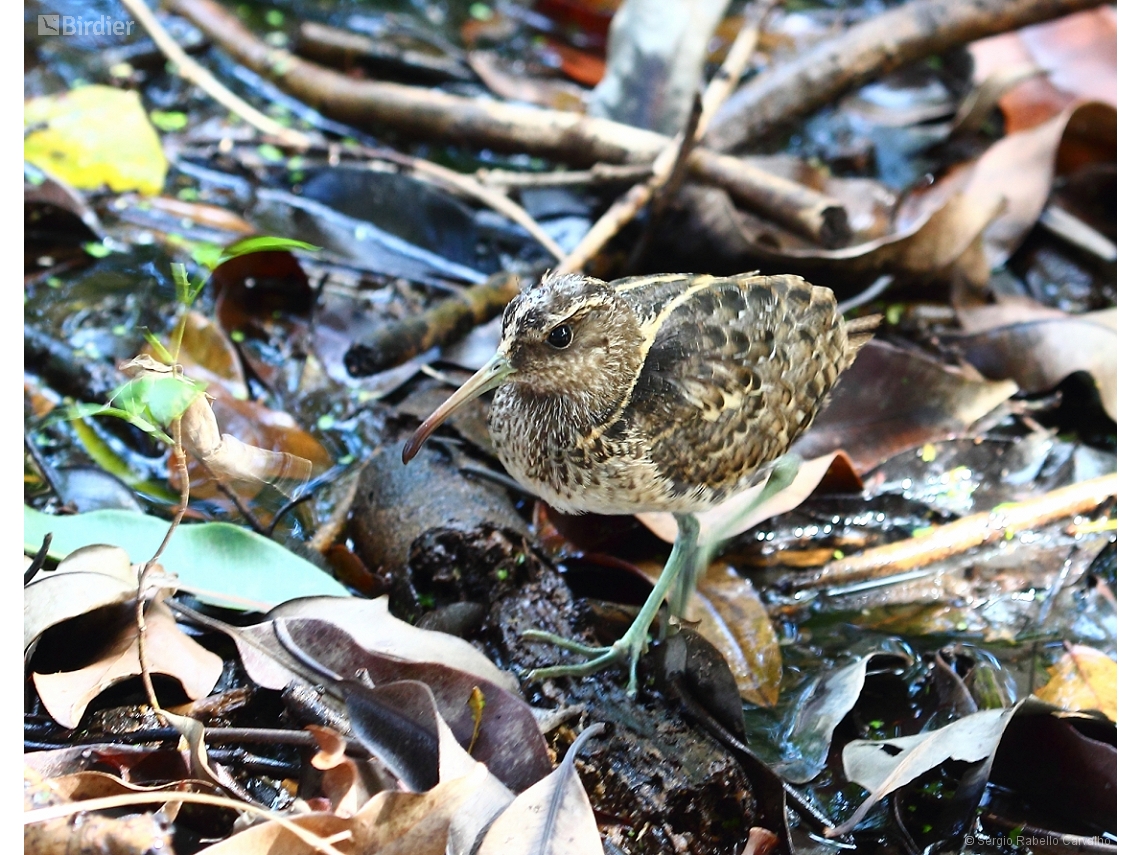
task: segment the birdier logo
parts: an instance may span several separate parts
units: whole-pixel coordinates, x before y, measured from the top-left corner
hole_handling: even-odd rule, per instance
[[[72,36],[79,35],[88,36],[93,35],[97,36],[112,35],[121,36],[130,35],[136,22],[132,20],[114,19],[107,15],[90,18],[75,15],[41,14],[38,18],[38,34],[42,36]]]

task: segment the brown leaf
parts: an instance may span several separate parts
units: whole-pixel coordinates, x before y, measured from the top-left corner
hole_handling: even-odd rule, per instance
[[[216,313],[222,328],[229,332],[255,329],[261,320],[305,317],[311,311],[315,298],[307,276],[293,253],[281,249],[250,253],[227,259],[211,272],[210,285],[216,297]]]
[[[70,855],[74,853],[113,853],[117,855],[173,855],[174,851],[169,827],[153,813],[143,813],[130,816],[104,816],[89,812],[79,822],[73,817],[26,824],[24,832],[24,852],[40,855]],[[85,797],[67,793],[69,781],[45,780],[34,768],[24,765],[24,808],[30,810],[46,807]],[[80,773],[85,776],[99,775],[103,789],[121,793],[125,788],[111,776],[97,773]]]
[[[699,583],[689,605],[688,618],[698,621],[698,629],[723,655],[733,674],[742,699],[760,706],[773,706],[778,699],[782,668],[782,658],[778,638],[754,584],[741,577],[728,564],[713,562]]]
[[[48,629],[70,618],[88,613],[102,607],[129,602],[134,599],[138,591],[137,571],[131,564],[127,552],[117,546],[94,545],[76,550],[63,559],[53,573],[41,571],[24,590],[24,645],[25,649]]]
[[[953,339],[965,358],[988,378],[1012,378],[1023,391],[1037,393],[1049,391],[1069,375],[1079,371],[1088,372],[1096,386],[1106,413],[1117,420],[1117,334],[1115,328],[1115,309],[1102,313],[1037,319],[994,328]]]
[[[996,142],[970,167],[958,167],[928,191],[911,197],[899,212],[901,218],[927,194],[941,198],[957,191],[984,207],[997,197],[1005,201],[1002,210],[984,230],[986,257],[991,268],[996,268],[1007,260],[1039,218],[1047,203],[1066,136],[1072,137],[1073,152],[1065,157],[1079,157],[1084,162],[1097,157],[1115,163],[1116,129],[1115,109],[1105,104],[1086,102],[1072,105],[1055,117],[1033,128],[1009,134]],[[1061,169],[1072,168],[1062,162]]]
[[[603,850],[590,802],[574,766],[574,761],[580,745],[602,726],[594,724],[583,732],[568,751],[558,768],[517,797],[491,824],[478,851],[487,855],[601,855]]]
[[[931,442],[962,435],[973,423],[1017,392],[1016,382],[986,380],[971,370],[948,367],[929,357],[874,340],[863,348],[852,367],[842,376],[828,404],[808,431],[791,448],[807,460],[835,449],[843,449],[850,458],[856,471],[863,474],[901,451]]]
[[[1052,21],[974,42],[970,47],[974,62],[975,81],[983,80],[1002,68],[1022,63],[1032,63],[1048,72],[1048,78],[1027,81],[1000,98],[1008,132],[1013,133],[1047,120],[1077,99],[1099,100],[1114,106],[1117,102],[1117,17],[1115,7],[1106,5],[1093,10],[1080,12]]]
[[[472,674],[513,694],[518,694],[518,684],[513,675],[500,669],[480,651],[468,642],[450,634],[418,628],[392,615],[389,610],[387,595],[371,600],[352,597],[308,597],[289,601],[272,610],[267,616],[268,620],[289,617],[306,617],[330,623],[351,636],[354,642],[367,651],[412,662],[435,663]],[[261,683],[274,689],[282,689],[286,683]],[[287,681],[290,675],[278,675]]]
[[[232,342],[222,329],[209,317],[199,312],[189,310],[178,357],[187,375],[209,383],[211,395],[219,386],[237,397],[247,394],[245,375],[238,353]]]
[[[1115,722],[1117,718],[1117,663],[1107,655],[1093,648],[1081,645],[1071,645],[1057,663],[1049,669],[1051,677],[1048,683],[1033,693],[1041,699],[1065,710],[1096,710],[1102,712]]]
[[[684,619],[694,623],[698,632],[715,647],[728,664],[742,698],[760,706],[771,706],[778,700],[782,661],[779,644],[769,616],[753,584],[740,576],[728,564],[713,561],[699,580],[689,601]],[[637,565],[638,572],[652,584],[659,578],[661,567]]]
[[[235,485],[242,494],[253,495],[265,484],[276,484],[283,480],[305,482],[314,470],[320,471],[332,465],[328,453],[312,435],[298,426],[289,415],[250,401],[237,399],[225,392],[219,392],[211,403],[202,398],[195,401],[183,416],[183,441],[194,454],[188,461],[192,494],[199,498],[219,496],[212,475]],[[198,463],[199,459],[210,468],[208,475]]]
[[[77,727],[90,701],[107,688],[140,674],[137,627],[133,623],[126,626],[93,663],[80,670],[50,674],[33,673],[33,680],[44,706],[56,721],[68,728]],[[202,647],[179,629],[169,608],[159,600],[154,600],[147,609],[145,643],[150,671],[176,678],[191,699],[203,698],[211,691],[221,674],[223,666],[221,658]]]
[[[489,776],[485,767],[478,765],[465,776],[444,782],[424,793],[384,791],[371,798],[355,816],[346,818],[325,812],[302,815],[293,819],[298,825],[322,837],[338,836],[340,849],[348,855],[444,855],[447,848],[449,827],[457,813],[470,809],[485,793]],[[200,855],[310,855],[312,848],[279,824],[260,823],[202,850]]]
[[[345,676],[365,672],[376,687],[403,681],[415,681],[429,687],[437,709],[460,744],[471,746],[471,755],[488,766],[494,776],[516,791],[530,785],[549,770],[546,744],[529,708],[515,693],[503,689],[496,683],[454,668],[432,662],[414,662],[407,659],[418,655],[414,645],[392,654],[385,655],[366,650],[354,643],[349,635],[330,623],[304,618],[281,618],[285,629],[300,649],[331,671]],[[483,693],[485,701],[477,738],[475,732],[475,720],[469,705],[471,694],[476,687]],[[419,629],[420,636],[427,645],[431,636],[441,634]],[[251,635],[248,630],[242,633],[243,640]],[[247,659],[243,645],[243,663]],[[263,634],[262,643],[270,640]]]
[[[920,210],[908,220],[897,222],[886,236],[848,247],[830,250],[773,246],[770,231],[736,209],[727,193],[718,189],[685,187],[680,193],[687,219],[678,226],[690,258],[699,255],[719,259],[718,265],[736,270],[754,268],[793,270],[811,281],[825,282],[839,290],[839,284],[851,282],[866,284],[887,269],[903,276],[927,279],[951,278],[958,262],[1001,209],[1003,202],[997,193],[984,198],[958,193]]]

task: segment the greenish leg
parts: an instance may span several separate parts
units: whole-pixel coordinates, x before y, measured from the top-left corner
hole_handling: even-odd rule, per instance
[[[526,631],[522,636],[528,640],[546,642],[590,657],[586,662],[535,669],[528,674],[529,679],[541,679],[564,676],[585,676],[611,664],[629,659],[630,674],[627,691],[631,696],[637,693],[637,663],[646,646],[650,626],[678,576],[693,572],[690,567],[696,557],[699,523],[693,515],[677,514],[678,537],[659,578],[630,628],[617,642],[607,647],[592,647],[549,633],[538,631]]]
[[[707,542],[696,550],[695,558],[678,579],[676,592],[669,600],[669,617],[681,617],[702,573],[706,568],[713,553],[725,538],[724,533],[732,531],[758,507],[788,487],[794,481],[802,463],[802,458],[793,454],[787,454],[775,461],[766,484],[757,497],[724,522],[717,531],[708,532]]]
[[[527,676],[530,680],[566,676],[585,676],[612,664],[628,659],[630,672],[627,692],[636,696],[637,688],[636,668],[640,657],[646,648],[649,629],[662,604],[668,596],[670,616],[681,614],[713,552],[723,538],[714,533],[707,544],[698,545],[700,526],[698,520],[691,514],[676,514],[678,533],[674,546],[658,580],[633,623],[624,635],[611,646],[591,646],[547,632],[531,630],[522,633],[526,640],[548,643],[588,657],[586,662],[533,669]],[[768,481],[758,497],[722,526],[721,531],[730,530],[758,506],[790,485],[798,472],[803,459],[795,455],[786,455],[775,462]],[[663,638],[668,627],[667,623],[662,629]]]

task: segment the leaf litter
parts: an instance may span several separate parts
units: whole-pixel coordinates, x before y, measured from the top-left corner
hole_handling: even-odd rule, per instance
[[[878,797],[893,795],[896,811],[914,797],[914,786],[968,763],[962,795],[980,794],[991,764],[993,782],[1061,811],[1057,815],[1115,830],[1115,812],[1084,792],[1115,792],[1115,729],[1093,713],[1067,716],[1019,701],[1016,713],[991,706],[1033,693],[1070,710],[1094,710],[1115,717],[1115,563],[1102,557],[1115,544],[1112,497],[1050,526],[974,552],[952,573],[881,584],[877,590],[811,593],[802,571],[827,566],[869,545],[917,535],[998,502],[1032,500],[1041,491],[1105,475],[1097,462],[1065,452],[1056,410],[1065,410],[1073,374],[1088,375],[1116,429],[1116,323],[1114,313],[1062,312],[1032,283],[1035,305],[1016,293],[1028,242],[1062,233],[1055,210],[1080,195],[1063,193],[1093,175],[1115,175],[1115,11],[1100,8],[1001,38],[1049,71],[1049,80],[1022,67],[982,103],[1000,102],[1006,127],[995,131],[995,112],[977,108],[969,125],[930,124],[949,118],[962,88],[940,88],[934,99],[892,77],[840,102],[838,111],[873,128],[885,157],[908,141],[908,170],[939,160],[922,187],[859,175],[858,151],[790,158],[782,170],[846,201],[856,237],[847,246],[822,250],[707,187],[684,187],[660,258],[729,272],[755,267],[794,271],[833,285],[847,297],[885,268],[898,275],[874,308],[888,316],[881,338],[867,348],[797,451],[806,459],[795,485],[745,516],[724,509],[706,523],[735,518],[721,557],[699,589],[693,614],[699,632],[718,637],[739,691],[749,701],[784,716],[785,781],[808,781],[829,799],[829,787],[844,781],[832,758],[862,753],[845,777],[873,791],[855,816],[832,831],[862,842],[884,825]],[[188,695],[221,697],[235,678],[262,684],[251,692],[261,699],[325,692],[314,709],[369,740],[371,752],[330,724],[324,795],[296,795],[311,812],[300,820],[345,851],[593,851],[598,829],[613,843],[634,839],[635,828],[602,820],[625,811],[592,781],[597,815],[574,771],[576,743],[552,778],[535,711],[520,696],[516,675],[496,667],[513,655],[510,621],[493,606],[474,622],[479,646],[410,628],[388,611],[389,597],[362,607],[314,561],[225,523],[182,523],[161,559],[178,591],[174,612],[193,625],[196,608],[235,623],[223,632],[237,642],[236,678],[210,664],[151,663],[174,671]],[[433,302],[433,291],[479,281],[497,261],[533,256],[499,217],[437,199],[454,216],[439,242],[412,233],[423,224],[418,177],[337,168],[337,154],[289,157],[242,141],[212,151],[201,134],[167,187],[139,182],[144,193],[170,192],[157,205],[176,218],[116,209],[97,194],[62,208],[100,226],[87,265],[118,238],[136,253],[147,239],[180,254],[183,228],[248,233],[251,223],[326,246],[322,253],[244,255],[217,277],[216,319],[192,315],[186,373],[209,381],[215,402],[199,452],[220,448],[222,429],[246,444],[209,467],[259,488],[279,470],[248,462],[285,451],[347,481],[359,457],[391,442],[408,426],[375,399],[421,393],[435,349],[398,369],[365,398],[370,381],[353,381],[335,364],[353,339],[348,330],[395,322]],[[46,531],[55,535],[48,564],[25,591],[25,647],[34,659],[74,620],[100,623],[114,639],[102,677],[71,675],[71,688],[45,683],[36,702],[81,728],[97,695],[116,699],[132,669],[126,609],[137,595],[137,569],[161,539],[165,513],[45,517],[25,507],[25,541],[34,553]],[[406,616],[489,586],[443,578],[450,566],[460,571],[488,534],[420,540],[405,562],[357,563],[355,581],[389,593],[394,610]],[[834,647],[837,622],[914,641],[909,701],[895,703],[893,721],[867,720],[865,677],[882,651],[849,663]],[[1022,663],[930,650],[936,634],[973,632],[1054,664],[1036,690]],[[239,760],[219,765],[205,749],[216,747],[210,727],[171,715],[168,720],[191,744],[197,776],[238,794],[251,783]],[[138,397],[154,405],[132,410],[138,425],[157,428],[205,399],[198,389],[150,385]],[[312,845],[277,821],[250,827],[207,849],[253,845],[254,851],[310,851]],[[537,52],[559,57],[568,76],[595,82],[605,64],[577,48],[522,37],[532,66]],[[746,571],[745,550],[781,557],[770,544],[793,544],[782,567],[787,584],[765,590]],[[653,568],[655,546],[629,534],[603,546],[609,566]],[[648,845],[720,852],[710,838],[641,826]],[[159,598],[147,627],[175,650],[194,648]],[[73,355],[111,338],[84,316],[62,335]],[[1047,745],[1077,773],[1058,781],[1056,771],[1016,774],[1038,760],[1025,745]],[[33,292],[61,287],[47,250],[26,260]],[[789,828],[768,817],[775,833],[746,820],[751,850],[768,845],[787,852]],[[543,100],[558,86],[527,87],[499,61],[492,87]],[[513,540],[521,567],[582,552]],[[207,489],[206,476],[195,489],[192,512],[208,516],[229,505]],[[796,20],[815,21],[812,40],[829,30],[808,13],[776,13],[773,30],[798,33]],[[532,22],[496,12],[481,33],[527,32]],[[954,444],[1019,448],[1011,455],[947,456]],[[503,587],[538,583],[501,563],[486,570]],[[28,393],[42,414],[53,406],[50,384],[33,375]],[[391,199],[355,207],[360,186],[391,187]],[[396,791],[372,753],[401,770],[396,776],[424,793]],[[170,149],[188,144],[177,123],[157,122]],[[193,637],[213,649],[224,638],[203,620]],[[242,492],[260,521],[276,515],[263,498]],[[63,247],[68,229],[50,220],[42,238]],[[621,271],[620,251],[596,259],[597,272]],[[1010,61],[978,62],[975,87]],[[67,123],[55,120],[27,136],[41,143]],[[318,361],[309,354],[308,335],[332,341]],[[642,520],[665,541],[672,538],[668,520]],[[956,841],[977,817],[969,811],[944,841]],[[547,704],[556,689],[524,685]],[[922,839],[922,825],[900,822],[902,833]],[[437,559],[412,579],[414,563],[433,553]],[[298,530],[309,523],[294,507],[286,518]],[[255,199],[227,222],[215,214]],[[486,456],[478,431],[459,432]],[[542,817],[537,827],[516,822],[516,813]],[[815,686],[789,707],[791,688]],[[542,197],[528,190],[519,197],[530,208]],[[290,283],[282,303],[272,280]],[[352,395],[330,394],[330,377]],[[663,724],[657,739],[679,739]]]

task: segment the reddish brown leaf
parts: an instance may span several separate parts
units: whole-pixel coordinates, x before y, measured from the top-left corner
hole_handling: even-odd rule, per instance
[[[830,450],[843,449],[850,458],[856,471],[863,474],[897,453],[926,443],[962,435],[973,423],[1017,392],[1017,384],[1010,381],[988,381],[969,369],[951,368],[929,357],[874,340],[862,349],[854,364],[840,380],[829,403],[806,434],[792,448],[806,459],[818,456]]]
[[[1036,319],[994,328],[956,339],[957,343],[966,359],[987,377],[1013,379],[1025,392],[1036,393],[1049,391],[1069,375],[1079,371],[1086,371],[1095,383],[1106,413],[1113,419],[1117,419],[1117,335],[1115,327],[1115,309],[1104,313]]]
[[[1117,27],[1115,7],[1106,5],[1097,9],[1073,14],[1057,20],[975,42],[969,47],[975,63],[975,80],[980,82],[1002,67],[1030,62],[1046,70],[1049,77],[1028,80],[1006,94],[999,102],[1005,115],[1007,131],[1013,133],[1046,121],[1078,99],[1098,100],[1114,106],[1117,102]]]

